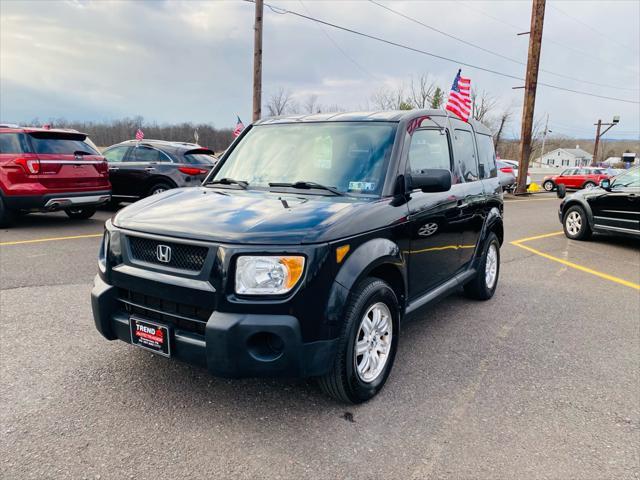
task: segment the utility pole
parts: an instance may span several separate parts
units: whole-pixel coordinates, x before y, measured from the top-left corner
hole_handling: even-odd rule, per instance
[[[529,163],[529,158],[531,154],[531,141],[533,124],[535,101],[541,46],[543,27],[546,0],[533,0],[532,9],[529,46],[528,55],[525,84],[525,94],[522,118],[520,156],[520,162],[516,192],[516,194],[523,194],[526,190],[526,181]]]
[[[262,82],[262,47],[263,25],[263,0],[255,0],[255,13],[254,36],[254,60],[253,83],[253,123],[261,118],[261,104]]]
[[[546,141],[546,137],[550,130],[548,130],[548,126],[549,114],[547,113],[544,131],[543,132],[543,138],[540,157],[540,168],[542,165],[545,148]]]
[[[600,138],[614,126],[618,124],[621,118],[617,115],[615,115],[610,123],[603,123],[600,118],[596,124],[593,124],[597,126],[594,148],[593,156],[591,164],[594,167],[597,163],[598,147],[599,149]],[[605,130],[601,132],[601,126],[609,126]]]

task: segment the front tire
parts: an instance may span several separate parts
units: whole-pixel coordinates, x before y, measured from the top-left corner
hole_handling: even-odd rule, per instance
[[[96,212],[96,207],[77,207],[75,208],[68,208],[64,210],[66,214],[69,218],[76,219],[88,219],[92,217]]]
[[[464,287],[465,294],[469,297],[478,300],[487,300],[493,297],[498,283],[500,267],[500,244],[498,238],[492,231],[486,241],[482,257],[476,274]]]
[[[398,345],[400,310],[396,295],[387,283],[377,278],[367,278],[356,287],[345,310],[343,329],[338,341],[338,352],[329,372],[318,379],[319,387],[328,395],[344,403],[362,403],[374,397],[383,387],[391,371]]]
[[[543,187],[545,191],[550,192],[554,190],[555,186],[554,182],[550,180],[548,180],[543,183]]]
[[[591,235],[591,229],[589,225],[585,210],[580,205],[574,205],[567,210],[563,217],[563,229],[565,234],[569,239],[576,240],[587,240]]]

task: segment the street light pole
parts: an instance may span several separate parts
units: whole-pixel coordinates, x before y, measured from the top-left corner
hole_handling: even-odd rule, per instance
[[[597,158],[599,145],[601,137],[614,126],[618,124],[620,120],[620,117],[616,115],[611,123],[603,123],[600,118],[596,124],[593,124],[597,126],[594,148],[593,156],[591,164],[592,166],[596,166],[597,162]],[[605,130],[601,132],[601,126],[609,126]]]

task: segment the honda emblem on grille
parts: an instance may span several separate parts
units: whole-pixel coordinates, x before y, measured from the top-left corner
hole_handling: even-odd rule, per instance
[[[156,253],[158,261],[159,261],[163,263],[169,263],[171,259],[171,249],[168,245],[164,245],[161,244],[157,245],[157,249]]]

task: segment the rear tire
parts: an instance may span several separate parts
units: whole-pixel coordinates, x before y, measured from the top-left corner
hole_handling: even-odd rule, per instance
[[[591,189],[596,187],[596,184],[594,182],[588,181],[589,182],[585,182],[584,186],[583,184],[583,189]]]
[[[64,210],[68,217],[75,219],[88,219],[92,217],[96,212],[96,207],[77,207],[75,208],[68,208]]]
[[[355,404],[364,402],[372,398],[383,388],[393,365],[398,343],[400,309],[396,295],[387,283],[377,278],[367,278],[360,283],[353,292],[345,310],[342,332],[338,340],[337,354],[328,373],[317,379],[320,387],[326,394],[341,402]]]
[[[167,183],[163,182],[160,182],[155,184],[149,189],[148,196],[150,196],[162,193],[167,190],[174,188],[174,187]]]
[[[489,300],[494,294],[498,283],[500,268],[500,244],[498,238],[492,231],[486,241],[481,261],[480,261],[477,272],[473,278],[464,287],[465,294],[469,297],[478,300]]]
[[[588,222],[585,210],[580,205],[575,205],[568,208],[563,217],[563,229],[567,238],[574,240],[586,240],[591,236],[592,232]]]
[[[554,182],[550,180],[548,180],[543,183],[543,187],[545,191],[550,192],[554,190],[555,186]]]
[[[16,216],[16,212],[15,212],[7,207],[2,197],[0,197],[0,228],[6,228],[11,226]]]

